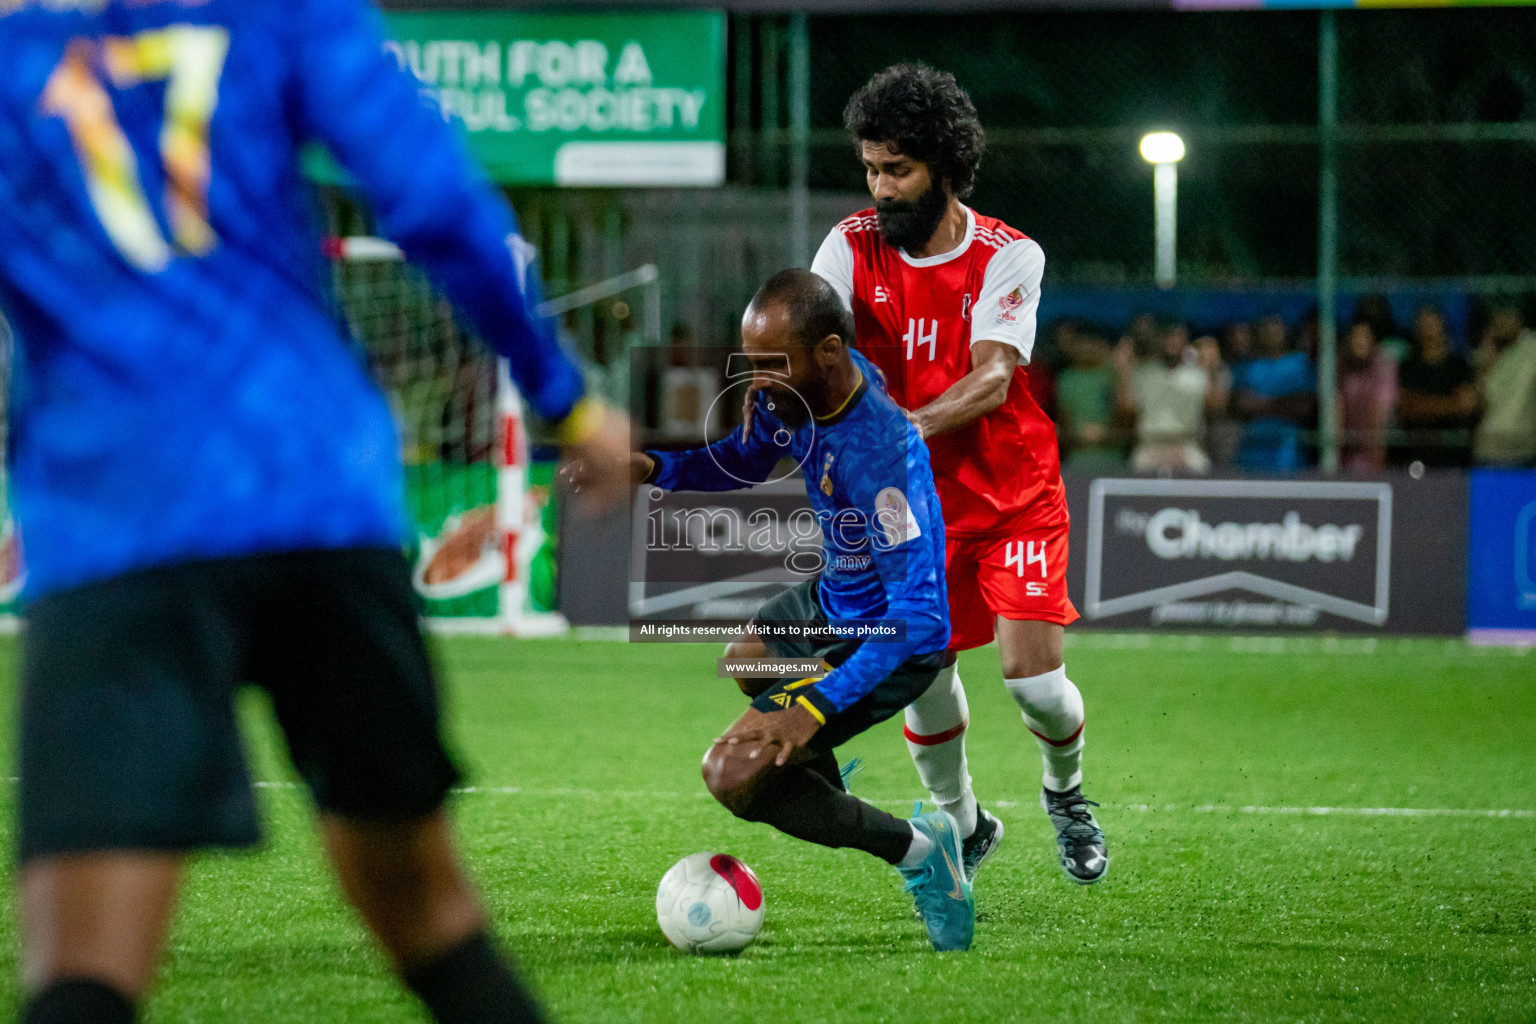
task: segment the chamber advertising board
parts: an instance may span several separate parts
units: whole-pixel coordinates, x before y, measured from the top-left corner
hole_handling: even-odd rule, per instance
[[[1460,633],[1465,621],[1466,482],[1462,476],[1403,478],[1354,481],[1295,479],[1117,479],[1069,480],[1074,568],[1069,575],[1071,594],[1087,626],[1134,628]]]
[[[1075,628],[1257,632],[1348,632],[1459,636],[1467,627],[1468,483],[1464,474],[1430,475],[1416,481],[1405,474],[1375,480],[1066,478],[1072,518],[1069,592],[1082,617]],[[642,486],[631,513],[628,611],[632,622],[645,621],[745,622],[767,598],[814,572],[821,533],[805,502],[803,481],[792,476],[768,488],[722,494],[670,494]],[[1536,566],[1523,577],[1514,569],[1516,552],[1536,553],[1536,495],[1534,489],[1517,508],[1512,497],[1500,507],[1506,536],[1494,557],[1506,566],[1508,606],[1519,609],[1521,580],[1536,580]],[[1530,535],[1522,548],[1513,528],[1524,521]],[[1524,615],[1536,615],[1536,590],[1533,585]]]

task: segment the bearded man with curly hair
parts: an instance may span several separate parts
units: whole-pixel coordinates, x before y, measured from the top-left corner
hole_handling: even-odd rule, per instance
[[[1086,885],[1105,877],[1108,846],[1082,792],[1083,698],[1063,668],[1064,628],[1078,617],[1066,591],[1069,520],[1053,425],[1031,396],[1025,381],[1034,343],[1044,257],[1040,246],[1020,231],[966,207],[986,142],[973,102],[952,75],[921,64],[899,64],[877,73],[848,103],[844,118],[876,205],[839,223],[820,247],[811,268],[833,285],[854,316],[857,345],[885,375],[890,392],[928,442],[947,535],[946,567],[952,630],[947,668],[905,712],[908,749],[934,801],[958,820],[969,878],[1003,838],[1002,822],[976,804],[963,745],[969,716],[955,652],[998,641],[1004,679],[1044,755],[1042,803],[1055,827],[1060,864],[1070,879]]]

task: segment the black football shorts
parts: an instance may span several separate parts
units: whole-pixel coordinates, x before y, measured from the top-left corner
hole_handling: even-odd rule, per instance
[[[817,732],[807,746],[816,751],[830,751],[900,711],[924,693],[947,661],[946,650],[912,656],[900,664],[868,694],[832,717]],[[828,622],[819,600],[819,577],[802,582],[766,602],[754,618],[754,622]],[[810,639],[761,637],[765,647],[775,658],[820,659],[832,668],[842,664],[857,650],[861,642],[828,637]],[[758,695],[751,706],[768,713],[782,709],[773,698],[799,681],[786,678]]]
[[[99,850],[169,851],[253,845],[261,834],[234,706],[238,686],[251,683],[267,691],[295,766],[321,810],[360,820],[389,822],[417,817],[437,809],[459,776],[442,743],[436,685],[405,560],[398,550],[362,548],[265,554],[205,560],[142,570],[46,596],[29,606],[24,637],[20,759],[20,859]]]

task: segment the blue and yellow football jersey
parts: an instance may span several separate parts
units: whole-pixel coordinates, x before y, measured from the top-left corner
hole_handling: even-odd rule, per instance
[[[681,452],[649,452],[657,463],[650,482],[666,490],[725,491],[766,481],[782,457],[798,461],[821,530],[823,568],[819,584],[820,603],[829,619],[847,622],[896,621],[906,624],[901,642],[867,642],[815,686],[837,711],[846,710],[910,657],[943,650],[949,642],[950,624],[944,573],[946,548],[943,520],[926,446],[915,428],[883,389],[878,371],[859,352],[850,353],[863,379],[845,407],[829,417],[791,428],[772,413],[760,392],[748,436],[738,429],[712,445]]]
[[[28,569],[28,598],[155,564],[263,551],[399,544],[406,528],[397,436],[386,403],[331,310],[314,196],[299,174],[300,148],[319,141],[353,174],[388,236],[431,276],[510,366],[524,397],[544,417],[563,418],[581,393],[580,374],[533,312],[538,291],[510,210],[473,166],[461,141],[412,78],[384,53],[381,19],[363,0],[0,0],[0,306],[17,336],[10,416],[11,485]]]

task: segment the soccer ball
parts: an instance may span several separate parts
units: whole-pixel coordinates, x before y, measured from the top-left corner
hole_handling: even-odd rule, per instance
[[[657,918],[662,931],[673,945],[689,953],[727,953],[741,951],[754,940],[762,925],[765,913],[763,891],[757,877],[743,862],[729,855],[703,852],[684,857],[665,873],[658,888],[656,902]]]

